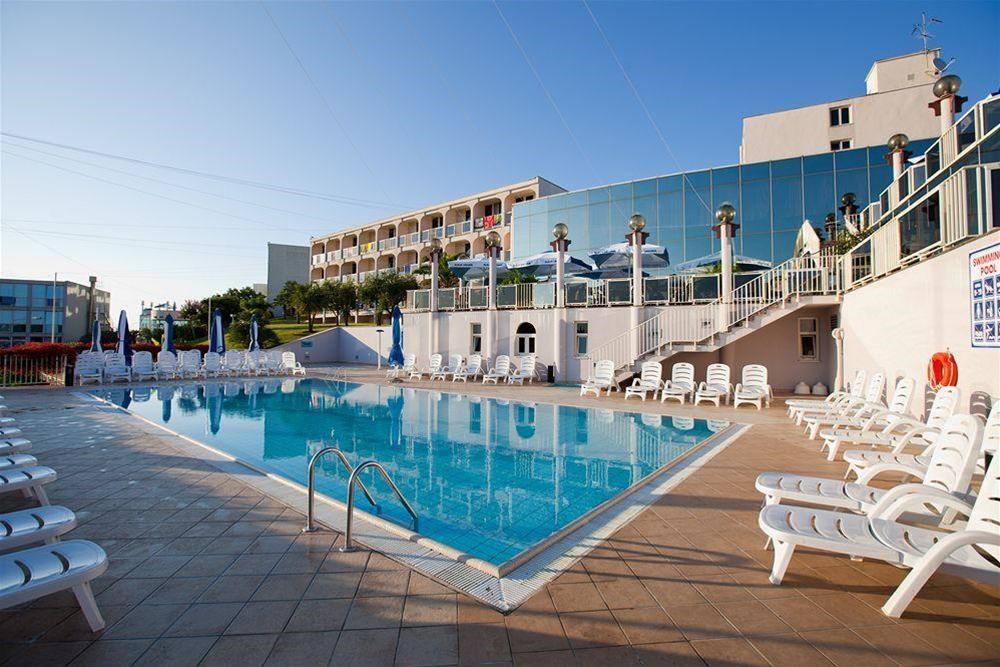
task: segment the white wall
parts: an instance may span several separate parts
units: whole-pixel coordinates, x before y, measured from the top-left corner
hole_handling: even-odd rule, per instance
[[[963,402],[975,392],[985,392],[994,397],[1000,396],[1000,349],[972,348],[970,333],[971,321],[968,258],[969,253],[1000,241],[1000,230],[846,294],[841,307],[842,326],[845,330],[845,361],[847,378],[858,369],[884,369],[889,377],[911,375],[921,382],[926,381],[926,366],[932,354],[950,349],[959,366],[959,386],[963,393]]]
[[[294,352],[299,361],[315,363],[331,363],[338,362],[372,364],[377,363],[376,350],[378,342],[377,328],[370,326],[358,327],[334,327],[279,346],[275,349]],[[384,363],[391,345],[391,328],[385,325],[381,338]]]
[[[891,135],[900,132],[907,134],[911,140],[937,137],[940,131],[940,121],[926,105],[935,99],[932,93],[932,83],[887,92],[851,98],[783,111],[744,118],[740,159],[744,163],[772,160],[829,152],[831,140],[851,138],[854,148],[883,145]],[[852,124],[830,127],[829,108],[847,105],[852,107]]]

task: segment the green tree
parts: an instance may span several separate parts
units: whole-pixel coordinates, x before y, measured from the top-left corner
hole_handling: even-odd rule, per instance
[[[295,306],[295,302],[294,295],[296,290],[300,288],[300,283],[290,280],[285,283],[282,288],[275,297],[274,304],[282,307],[286,313],[291,312],[295,317],[297,323],[301,321],[301,316]]]
[[[457,287],[459,283],[459,278],[451,269],[448,265],[448,262],[468,257],[467,253],[460,253],[448,254],[442,253],[439,260],[438,274],[439,282],[439,287]],[[427,279],[422,281],[421,287],[430,288],[430,278],[431,268],[429,260],[425,259],[411,275],[427,276]]]
[[[325,295],[324,305],[337,314],[338,323],[348,327],[351,311],[357,307],[358,297],[358,290],[354,283],[346,282],[326,282],[321,285]]]
[[[537,283],[537,278],[532,274],[526,273],[516,269],[512,269],[506,273],[503,277],[498,280],[498,285],[512,285],[530,283]]]
[[[395,305],[405,301],[407,291],[418,289],[418,284],[415,278],[391,272],[386,272],[369,275],[366,279],[358,288],[358,296],[361,301],[373,307],[376,326],[380,326],[382,322],[382,316],[390,312]]]
[[[296,309],[307,317],[309,334],[314,332],[314,315],[330,307],[328,292],[323,285],[312,283],[300,284],[293,291],[292,301]]]

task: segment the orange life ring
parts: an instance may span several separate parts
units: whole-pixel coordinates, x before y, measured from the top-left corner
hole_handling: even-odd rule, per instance
[[[927,371],[928,379],[933,389],[936,390],[944,386],[956,386],[958,381],[958,368],[957,363],[954,357],[949,351],[935,353],[931,358],[928,364]]]

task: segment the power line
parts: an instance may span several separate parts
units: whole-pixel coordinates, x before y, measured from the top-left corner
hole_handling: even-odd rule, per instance
[[[380,202],[339,195],[335,195],[294,188],[196,170],[96,150],[24,135],[0,131],[0,135],[8,137],[118,160],[125,161],[146,166],[245,186],[269,190],[291,195],[331,201],[351,205],[384,208],[413,208],[403,204]]]
[[[101,169],[177,188],[247,205],[255,206],[300,217],[309,218],[332,224],[328,218],[308,214],[232,197],[197,188],[173,183],[163,180],[141,175],[95,163],[77,159],[31,147],[18,144],[13,144],[8,140],[4,141],[9,145],[24,150],[29,150],[56,158]],[[297,228],[297,231],[312,231],[306,228]]]
[[[59,232],[47,232],[35,230],[28,232],[20,228],[7,225],[6,228],[26,236],[34,237],[39,235],[67,239],[72,239],[82,242],[91,242],[100,243],[106,246],[115,246],[135,248],[145,248],[163,250],[166,244],[179,246],[176,250],[182,250],[186,254],[200,254],[218,256],[219,252],[215,250],[198,250],[192,247],[190,242],[153,241],[144,239],[124,238],[113,236]],[[250,259],[259,260],[260,256],[252,255],[238,255],[226,252],[226,257],[239,257]],[[199,243],[198,247],[213,245],[220,248],[233,247],[220,244],[205,244]]]
[[[169,201],[214,213],[220,215],[253,223],[267,227],[272,227],[273,223],[226,212],[221,210],[178,199],[114,181],[53,164],[45,161],[11,152],[3,149],[4,154],[45,165],[63,171],[101,182]]]
[[[661,143],[674,163],[676,167],[707,211],[711,214],[711,210],[698,191],[691,183],[672,150],[666,141],[663,134],[632,80],[623,65],[587,0],[581,0],[620,71],[629,87],[653,128]]]
[[[355,143],[323,93],[312,77],[267,7],[266,3],[262,3],[262,7],[274,28],[315,92],[322,102],[327,111],[339,128],[357,155],[358,159],[366,169],[387,200],[390,198],[382,184],[365,158],[362,152]]]

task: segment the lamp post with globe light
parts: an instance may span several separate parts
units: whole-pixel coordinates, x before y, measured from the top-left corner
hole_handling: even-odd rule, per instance
[[[642,247],[649,235],[643,230],[646,225],[646,219],[640,213],[635,213],[628,219],[628,225],[631,231],[625,236],[633,250],[632,265],[632,304],[637,307],[643,305]]]
[[[502,251],[502,240],[499,234],[495,231],[490,231],[485,237],[486,251],[489,259],[488,278],[489,289],[488,294],[488,306],[489,310],[496,310],[496,282],[497,274],[496,263]]]
[[[564,223],[560,222],[553,227],[552,232],[554,239],[550,244],[553,249],[556,253],[556,285],[555,304],[557,308],[562,308],[565,304],[564,290],[565,270],[565,254],[571,242],[568,238],[569,227]]]
[[[442,253],[442,243],[439,238],[435,237],[430,240],[430,252],[429,256],[431,276],[430,309],[431,312],[438,312],[439,271],[439,266]]]

